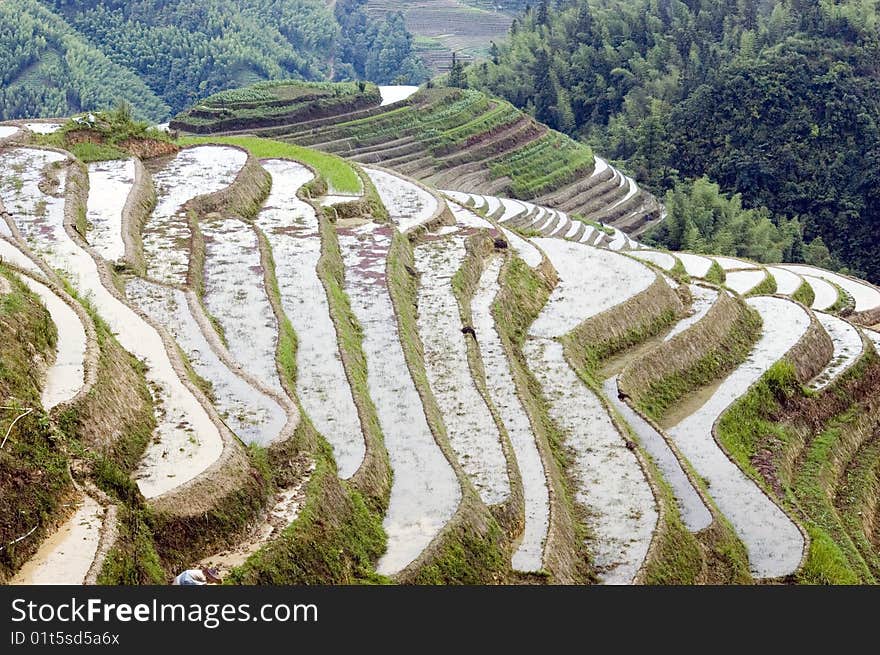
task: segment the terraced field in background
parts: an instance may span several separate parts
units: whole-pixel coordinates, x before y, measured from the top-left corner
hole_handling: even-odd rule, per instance
[[[241,118],[233,125],[227,120],[206,121],[198,108],[177,116],[170,126],[183,132],[231,135],[253,134],[335,154],[361,164],[377,164],[437,187],[516,198],[567,212],[591,222],[607,224],[636,236],[664,217],[661,203],[638,186],[637,182],[592,153],[590,148],[538,123],[503,100],[491,98],[477,91],[442,88],[422,89],[408,96],[396,95],[390,104],[380,104],[369,89],[362,99],[352,100],[351,89],[340,89],[337,101],[318,104],[280,123],[273,118],[278,110],[274,101],[265,100],[262,110],[247,102],[248,119]],[[240,112],[237,105],[213,99],[214,111]],[[351,112],[353,103],[363,108]],[[388,86],[379,92],[386,95],[390,92]]]
[[[383,16],[390,11],[403,13],[407,28],[415,36],[415,50],[429,68],[435,73],[448,71],[453,51],[465,61],[478,57],[487,57],[490,41],[500,42],[507,36],[514,16],[512,11],[500,11],[496,8],[505,3],[492,3],[466,2],[462,0],[420,0],[416,2],[402,2],[398,0],[369,0],[367,7],[372,14]]]
[[[458,188],[442,190],[370,162],[357,163],[255,137],[200,140],[156,158],[83,163],[38,135],[59,125],[0,125],[0,358],[0,580],[10,583],[165,583],[183,567],[214,563],[231,583],[262,584],[387,582],[572,584],[875,583],[880,573],[880,290],[860,280],[801,265],[764,266],[741,259],[649,250],[621,229],[537,203]],[[597,159],[595,177],[618,176]]]

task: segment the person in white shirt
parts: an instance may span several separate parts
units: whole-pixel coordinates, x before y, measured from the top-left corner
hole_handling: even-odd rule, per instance
[[[215,568],[209,568],[204,567],[186,570],[174,578],[173,585],[195,585],[222,584],[222,580],[219,575],[219,571]]]

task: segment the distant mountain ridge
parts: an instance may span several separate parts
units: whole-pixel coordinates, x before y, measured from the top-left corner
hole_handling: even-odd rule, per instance
[[[0,6],[0,118],[67,115],[83,110],[102,109],[126,99],[139,117],[159,121],[206,95],[268,79],[342,80],[368,77],[377,82],[423,82],[427,72],[411,52],[411,39],[400,16],[370,17],[366,11],[366,0],[354,0],[331,7],[321,0],[209,0],[202,2],[139,0],[128,2],[105,0],[72,3],[65,0],[9,0]]]

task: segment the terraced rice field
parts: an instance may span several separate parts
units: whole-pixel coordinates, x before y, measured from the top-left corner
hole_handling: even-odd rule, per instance
[[[53,268],[63,273],[81,295],[88,297],[102,318],[107,322],[122,346],[148,364],[146,376],[150,384],[157,410],[158,425],[156,438],[145,454],[136,476],[141,492],[148,497],[158,496],[198,476],[220,456],[222,445],[218,431],[203,407],[179,378],[159,334],[104,286],[96,264],[89,254],[72,240],[64,228],[63,195],[66,177],[65,170],[58,171],[58,195],[44,195],[38,185],[43,169],[54,162],[63,162],[64,156],[54,152],[21,148],[13,150],[4,157],[4,168],[21,176],[21,184],[3,185],[2,198],[25,242]]]
[[[493,186],[438,193],[392,171],[366,168],[392,221],[374,222],[366,206],[350,219],[314,209],[355,197],[336,194],[306,202],[314,174],[304,163],[276,157],[260,161],[273,183],[254,218],[240,219],[231,211],[186,215],[193,199],[228,188],[246,161],[244,151],[224,146],[198,146],[164,162],[151,162],[160,202],[141,230],[148,270],[112,265],[138,255],[130,198],[142,193],[135,158],[89,166],[89,199],[64,153],[13,145],[0,153],[0,197],[7,212],[0,223],[1,295],[9,295],[15,274],[35,293],[58,332],[33,396],[49,424],[107,382],[108,358],[146,384],[157,426],[145,446],[111,475],[130,475],[154,516],[211,525],[217,516],[241,523],[183,555],[175,555],[159,520],[144,534],[169,579],[183,560],[217,564],[235,580],[301,583],[321,569],[335,582],[580,583],[694,582],[727,578],[733,560],[759,580],[809,583],[830,574],[821,551],[829,542],[850,560],[876,561],[873,543],[859,531],[874,501],[868,478],[878,422],[872,398],[876,361],[864,351],[869,341],[880,348],[880,334],[870,329],[880,293],[868,283],[800,265],[762,267],[733,258],[647,250],[614,223],[640,201],[633,180],[601,160],[551,206],[507,198]],[[52,517],[8,579],[14,583],[81,583],[95,580],[111,532],[130,548],[128,530],[112,530],[128,499],[95,493],[91,468],[76,462],[84,491]],[[593,363],[572,338],[598,327],[612,353]],[[596,220],[559,208],[576,195],[593,197]],[[240,463],[250,488],[210,486]],[[805,282],[817,292],[813,309],[788,300]],[[727,274],[723,285],[700,280],[678,290],[681,266],[695,279]],[[733,441],[724,421],[744,414],[742,444]],[[470,120],[505,119],[505,107],[484,107]],[[746,335],[750,308],[762,318],[758,337]],[[701,559],[680,570],[669,549]],[[828,485],[814,498],[804,480],[812,475]],[[84,240],[73,226],[81,209],[90,225]],[[778,295],[743,296],[767,290],[766,275],[775,279]],[[810,420],[806,444],[788,438]],[[787,382],[779,398],[754,395]],[[661,279],[691,302],[686,312]],[[623,385],[633,365],[647,378]],[[824,406],[844,408],[825,420]]]
[[[657,275],[644,265],[611,252],[560,240],[540,238],[533,240],[547,255],[560,277],[560,281],[550,298],[546,307],[529,329],[532,337],[553,338],[561,336],[571,331],[587,319],[615,306],[646,289],[655,281]]]
[[[801,562],[804,550],[804,538],[793,521],[726,456],[713,437],[713,426],[727,407],[746,392],[774,363],[784,357],[809,327],[809,317],[803,309],[788,301],[767,297],[758,297],[747,302],[762,315],[764,327],[763,334],[745,363],[725,379],[709,400],[695,412],[668,430],[669,435],[683,454],[707,482],[710,494],[721,511],[731,522],[736,532],[747,548],[753,573],[759,577],[779,577],[794,572]]]
[[[53,193],[44,193],[40,186],[45,174],[49,176],[49,167],[59,165],[67,158],[58,152],[25,148],[13,148],[5,154],[2,175],[3,182],[0,196],[7,210],[13,214],[15,224],[25,241],[54,267],[69,273],[73,272],[68,265],[67,237],[64,231],[64,205],[63,192],[66,180],[66,171],[60,170],[54,175]]]
[[[158,171],[153,173],[153,181],[156,189],[157,203],[143,235],[143,248],[149,277],[162,283],[184,285],[189,265],[189,245],[191,233],[184,205],[195,198],[222,190],[230,185],[246,162],[247,153],[235,148],[216,146],[198,146],[183,150]]]
[[[744,260],[728,257],[715,256],[711,258],[720,265],[719,266],[726,271],[734,271],[754,268],[754,264]]]
[[[44,122],[30,122],[24,123],[24,127],[35,134],[46,135],[54,133],[61,129],[62,125],[61,123]]]
[[[666,342],[690,328],[704,318],[708,312],[718,299],[719,292],[715,289],[699,285],[691,284],[689,288],[693,301],[691,308],[691,314],[677,323],[669,332],[665,338]]]
[[[392,220],[403,233],[422,225],[429,221],[438,209],[438,201],[435,196],[423,188],[409,181],[404,180],[386,172],[374,169],[365,169],[376,188],[383,203],[386,207]]]
[[[469,89],[426,88],[408,96],[412,89],[385,89],[382,104],[352,112],[339,107],[339,113],[309,120],[292,119],[286,124],[273,123],[267,127],[257,120],[249,132],[303,146],[313,147],[366,164],[377,164],[435,186],[486,195],[477,205],[493,216],[500,196],[531,200],[566,213],[608,223],[636,236],[662,217],[662,208],[655,198],[639,187],[636,180],[595,157],[588,147],[547,129],[506,102]],[[416,7],[407,7],[407,15],[427,9],[425,2]],[[614,250],[628,245],[625,239],[617,238]],[[221,133],[225,128],[219,122],[214,131]],[[394,101],[406,96],[406,104]]]
[[[871,311],[880,307],[880,289],[866,283],[822,269],[808,266],[796,265],[785,265],[785,269],[798,274],[822,279],[841,288],[852,297],[855,302],[855,312]]]
[[[196,374],[209,383],[214,404],[227,425],[245,442],[266,446],[278,441],[287,422],[286,411],[281,402],[268,392],[258,388],[259,382],[251,382],[242,377],[240,370],[227,363],[231,357],[216,337],[210,342],[193,313],[193,307],[200,311],[197,299],[180,290],[133,278],[127,285],[126,292],[129,299],[157,324],[162,326],[182,349]],[[221,358],[217,351],[223,352],[225,356]]]
[[[37,295],[48,310],[51,318],[58,330],[55,360],[48,369],[43,389],[42,402],[44,409],[49,410],[60,404],[72,400],[83,387],[85,379],[85,359],[87,344],[85,329],[79,316],[66,302],[47,286],[26,276],[19,277],[31,291]]]
[[[671,487],[685,526],[692,532],[698,532],[708,527],[713,521],[712,514],[688,477],[678,459],[659,431],[627,404],[620,399],[617,378],[607,378],[603,386],[605,396],[634,431],[641,444],[654,461]]]
[[[676,258],[670,254],[662,252],[644,250],[646,251],[638,251],[633,253],[633,256],[641,260],[652,263],[667,271],[671,271],[676,265]]]
[[[125,255],[126,248],[123,236],[122,214],[133,187],[135,175],[135,160],[129,159],[94,163],[89,165],[89,180],[90,184],[86,219],[90,228],[88,235],[89,242],[105,260],[113,262],[122,259]]]
[[[505,351],[492,314],[492,305],[501,288],[498,280],[503,260],[499,257],[494,257],[487,263],[471,304],[477,341],[484,367],[489,395],[498,410],[513,447],[523,484],[525,523],[521,540],[512,558],[512,568],[521,571],[540,571],[543,565],[543,552],[549,524],[550,504],[547,480],[541,455],[537,447],[529,418],[516,392],[516,387]]]
[[[740,270],[726,273],[726,285],[734,291],[743,295],[747,294],[760,284],[766,279],[767,275],[766,271],[762,270]]]
[[[362,327],[369,374],[369,391],[376,407],[394,475],[388,508],[383,525],[388,537],[387,550],[376,566],[379,573],[392,574],[401,571],[423,551],[453,515],[461,498],[461,489],[452,468],[434,439],[423,410],[420,396],[409,374],[386,282],[385,262],[392,237],[387,228],[368,226],[339,230],[340,246],[346,269],[345,285],[354,313]]]
[[[599,399],[578,377],[565,360],[562,345],[550,339],[532,338],[525,344],[525,354],[529,366],[540,382],[550,407],[550,416],[563,431],[565,446],[573,452],[576,481],[575,499],[588,513],[587,523],[591,531],[589,542],[600,579],[607,584],[630,584],[645,560],[658,517],[655,500],[634,454],[626,448],[625,442]]]
[[[39,267],[16,246],[0,237],[0,259],[5,263],[14,265],[26,271],[32,272],[39,276],[44,275]],[[0,223],[0,225],[5,225],[5,223]]]
[[[828,365],[811,383],[811,388],[818,390],[824,389],[838,376],[854,365],[863,352],[862,336],[858,329],[844,320],[832,315],[818,312],[816,317],[830,337],[834,345],[834,351],[831,360]]]
[[[775,279],[777,286],[777,292],[782,295],[791,296],[799,289],[804,282],[803,278],[798,275],[780,267],[768,267],[768,273]]]
[[[708,273],[712,265],[712,260],[706,257],[689,253],[677,253],[676,255],[683,265],[688,275],[699,278],[704,278]]]
[[[812,304],[812,309],[823,311],[831,308],[837,304],[839,299],[839,293],[836,287],[824,279],[810,275],[802,275],[804,281],[809,284],[813,291],[815,296],[814,302]]]
[[[201,224],[201,228],[205,241],[204,301],[206,309],[219,325],[222,337],[239,366],[280,394],[284,394],[276,362],[279,334],[278,322],[272,308],[266,288],[257,235],[252,227],[240,220],[229,218]]]
[[[83,585],[99,546],[105,509],[90,497],[84,496],[78,502],[78,506],[69,519],[41,544],[39,551],[21,568],[10,583],[20,585]]]
[[[486,404],[475,385],[469,367],[466,342],[458,304],[452,288],[452,278],[464,262],[466,254],[463,236],[453,236],[442,239],[431,240],[415,250],[415,267],[420,275],[418,303],[418,330],[423,345],[425,365],[431,389],[446,420],[448,437],[462,465],[487,505],[501,504],[509,497],[510,491],[506,460],[502,448],[500,435]]]
[[[313,179],[313,174],[301,164],[280,160],[268,160],[263,165],[273,178],[272,192],[255,222],[265,236],[271,249],[282,308],[298,337],[296,389],[304,409],[319,430],[332,445],[341,477],[346,479],[355,473],[363,460],[365,452],[360,423],[347,376],[343,367],[325,291],[317,272],[322,247],[317,217],[313,208],[296,197],[299,189]]]
[[[554,339],[565,335],[586,320],[645,290],[656,278],[651,271],[637,262],[561,240],[537,239],[561,278],[542,312],[531,327],[524,351],[531,371],[538,379],[550,405],[550,415],[563,431],[565,443],[575,456],[574,470],[578,480],[576,499],[589,513],[588,523],[593,535],[591,544],[601,579],[607,583],[625,584],[633,580],[645,558],[658,517],[655,501],[638,462],[596,394],[585,385],[566,361],[561,344]],[[614,294],[606,294],[608,281],[613,278],[619,283]]]

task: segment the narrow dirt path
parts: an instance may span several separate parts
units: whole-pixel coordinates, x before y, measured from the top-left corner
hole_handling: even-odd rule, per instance
[[[100,542],[105,509],[89,496],[83,494],[78,501],[78,508],[68,520],[53,534],[43,541],[37,553],[26,562],[11,581],[12,585],[82,585],[96,556]]]
[[[282,532],[296,520],[305,499],[306,488],[311,477],[312,466],[294,485],[280,490],[276,493],[271,506],[268,510],[263,521],[254,527],[246,538],[238,542],[234,547],[204,558],[203,562],[205,566],[218,568],[222,577],[234,568],[243,565],[248,558],[269,542],[279,537]]]

